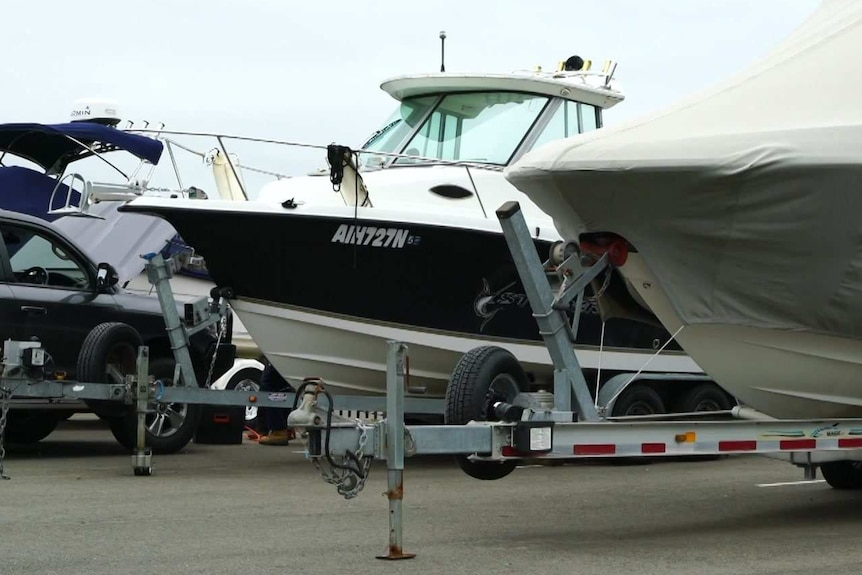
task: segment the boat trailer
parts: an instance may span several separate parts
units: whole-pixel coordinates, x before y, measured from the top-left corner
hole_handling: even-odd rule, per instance
[[[147,346],[138,347],[135,373],[122,374],[113,364],[107,367],[108,382],[70,381],[50,378],[52,362],[49,352],[37,341],[4,341],[0,368],[0,478],[9,479],[4,470],[5,449],[4,434],[12,400],[33,399],[54,401],[75,400],[95,400],[120,402],[135,410],[137,420],[135,443],[131,459],[134,476],[147,476],[153,473],[153,450],[146,445],[146,418],[161,406],[177,403],[199,405],[242,407],[296,408],[301,395],[297,393],[244,390],[224,390],[199,387],[189,351],[189,338],[197,332],[217,326],[221,335],[227,328],[227,301],[230,290],[213,290],[212,299],[203,297],[185,304],[183,316],[179,313],[169,280],[182,264],[177,258],[165,258],[159,254],[147,254],[147,273],[159,300],[176,365],[171,386],[149,375],[149,350]],[[343,395],[333,399],[320,379],[310,378],[298,383],[300,391],[310,386],[329,397],[330,417],[345,421],[335,410],[359,413],[383,412],[386,400],[381,397]],[[407,398],[406,403],[411,413],[440,415],[443,411],[443,400],[431,398]],[[107,281],[108,269],[99,267],[97,282]],[[361,485],[350,489],[341,489],[346,496],[361,489]],[[210,365],[208,380],[218,359],[214,356]],[[96,348],[102,343],[97,339],[90,343]]]
[[[287,400],[294,403],[287,422],[306,440],[306,455],[344,498],[356,497],[365,485],[374,460],[386,461],[389,514],[389,546],[382,559],[407,559],[415,555],[403,551],[403,514],[405,458],[424,455],[454,455],[465,472],[479,479],[501,479],[526,462],[570,461],[601,458],[708,456],[759,454],[782,459],[803,468],[806,479],[814,479],[819,466],[833,488],[862,488],[862,473],[850,473],[842,463],[862,460],[862,419],[804,420],[775,420],[746,407],[736,406],[731,413],[706,412],[660,416],[609,417],[592,397],[572,347],[574,330],[566,312],[574,300],[580,302],[585,287],[613,265],[613,254],[604,253],[592,266],[584,267],[576,245],[559,250],[565,257],[555,267],[557,289],[548,282],[548,266],[540,261],[517,202],[509,202],[496,211],[542,335],[556,367],[552,400],[547,392],[521,392],[503,399],[485,388],[473,389],[482,382],[474,376],[459,377],[458,373],[477,373],[456,368],[447,393],[447,412],[460,397],[482,404],[485,420],[474,420],[464,425],[418,426],[404,424],[405,408],[417,413],[430,408],[423,401],[405,397],[409,349],[402,342],[388,342],[385,419],[374,422],[345,418],[334,412],[343,405],[355,409],[379,410],[377,398],[332,397],[320,379],[306,379],[294,393],[260,398],[256,392],[202,390],[193,385],[165,387],[147,375],[147,348],[139,350],[137,372],[112,385],[40,380],[45,354],[36,342],[7,342],[0,388],[4,396],[67,397],[120,400],[135,406],[138,416],[137,446],[131,457],[135,476],[152,474],[152,454],[144,443],[144,418],[157,402],[172,402],[285,407]],[[175,342],[180,375],[191,372],[183,337],[189,328],[181,323],[165,280],[167,265],[156,256],[149,265],[165,311],[166,324]],[[480,355],[468,353],[462,361],[475,361]],[[223,298],[210,304],[212,309],[225,305]],[[720,416],[734,415],[735,420],[715,419]]]

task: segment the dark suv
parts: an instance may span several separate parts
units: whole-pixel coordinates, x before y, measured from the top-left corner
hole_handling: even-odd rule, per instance
[[[174,361],[157,297],[127,293],[115,285],[98,289],[96,279],[98,266],[67,237],[46,221],[15,212],[0,210],[0,341],[38,339],[54,360],[54,368],[58,378],[76,379],[82,345],[90,332],[97,326],[102,330],[113,330],[120,343],[127,341],[131,326],[150,349],[150,373],[161,379],[172,379]],[[199,406],[171,404],[148,416],[148,443],[156,450],[162,452],[176,451],[186,445],[193,436],[199,419]],[[11,442],[36,442],[47,436],[69,412],[44,406],[18,404],[11,410],[7,428],[7,439]],[[109,421],[112,432],[121,444],[131,447],[134,435],[134,415],[127,406],[116,402],[93,402],[88,406],[101,417]],[[203,330],[190,338],[190,350],[199,384],[204,384],[216,346],[216,333]],[[218,351],[219,366],[210,377],[215,381],[233,361],[232,345],[222,345]],[[230,330],[227,330],[222,343],[230,343]]]

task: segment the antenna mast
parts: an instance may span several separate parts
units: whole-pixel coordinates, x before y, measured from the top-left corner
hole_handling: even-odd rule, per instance
[[[440,72],[445,72],[445,40],[447,36],[445,31],[442,31],[438,34],[441,41],[441,61]]]

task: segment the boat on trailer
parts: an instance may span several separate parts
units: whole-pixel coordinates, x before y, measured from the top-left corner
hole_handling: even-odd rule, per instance
[[[337,393],[384,394],[386,366],[381,353],[390,339],[410,345],[410,396],[443,397],[453,368],[464,353],[480,345],[495,345],[509,350],[522,360],[536,389],[553,387],[553,365],[539,333],[493,210],[507,200],[520,200],[533,232],[536,251],[545,258],[561,239],[550,218],[503,178],[503,169],[531,150],[547,142],[601,128],[603,111],[624,100],[613,77],[614,62],[595,72],[590,63],[574,56],[552,72],[528,71],[505,74],[434,73],[399,77],[383,82],[382,89],[400,102],[394,114],[357,150],[332,145],[325,148],[330,169],[322,174],[280,179],[263,187],[257,197],[249,202],[193,201],[140,197],[120,207],[121,211],[163,217],[206,262],[207,270],[218,286],[231,289],[231,306],[265,355],[285,377],[319,376]],[[603,382],[621,372],[703,374],[699,367],[672,340],[660,323],[622,318],[604,319],[589,296],[576,305],[577,356],[590,377]],[[207,135],[164,131],[166,138]],[[219,140],[263,141],[222,135]]]
[[[95,261],[110,262],[117,272],[121,286],[129,292],[147,294],[153,290],[146,276],[142,254],[160,252],[167,257],[188,250],[169,223],[159,218],[117,212],[118,202],[106,200],[125,199],[142,194],[203,199],[207,195],[197,188],[152,188],[149,184],[167,146],[154,134],[141,135],[117,127],[121,121],[115,103],[103,100],[88,99],[77,102],[71,114],[73,121],[55,124],[27,123],[0,123],[0,208],[37,217],[48,222],[72,238]],[[177,298],[188,300],[207,295],[214,286],[211,279],[188,265],[173,277],[172,287]],[[113,181],[95,182],[84,178],[81,163],[94,158],[120,177]],[[240,321],[233,321],[233,337],[243,357],[257,357],[259,352]],[[223,181],[224,161],[220,156],[209,159],[213,167],[217,192],[223,197],[235,199],[237,187]],[[133,157],[137,163],[131,171],[115,158],[119,155]],[[80,210],[83,196],[87,197],[87,210]],[[175,152],[168,147],[172,161]]]
[[[553,144],[522,157],[505,176],[545,211],[555,214],[558,229],[567,238],[587,244],[584,251],[600,254],[613,246],[622,256],[617,267],[634,299],[646,304],[677,337],[681,344],[718,383],[748,405],[774,417],[860,417],[862,409],[862,256],[859,183],[862,178],[862,107],[855,88],[862,87],[859,76],[845,73],[862,61],[862,7],[858,2],[827,1],[801,26],[762,60],[717,86],[654,115],[596,133]]]

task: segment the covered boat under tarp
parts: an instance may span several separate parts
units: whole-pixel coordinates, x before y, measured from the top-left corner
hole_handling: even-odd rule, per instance
[[[647,306],[707,373],[742,402],[775,418],[862,417],[862,98],[862,2],[826,0],[812,16],[764,59],[716,87],[650,117],[548,145],[527,155],[509,169],[505,177],[553,217],[558,230],[571,240],[579,237],[595,244],[620,236],[628,242],[628,258],[619,269],[633,298]]]
[[[584,231],[616,232],[632,243],[646,261],[685,324],[725,323],[862,338],[862,59],[862,2],[828,0],[800,27],[763,60],[715,88],[644,119],[549,144],[525,156],[508,170],[506,177],[554,218],[562,235],[572,238]]]

